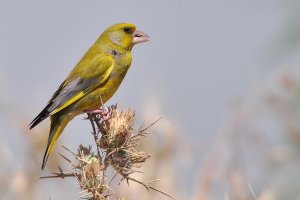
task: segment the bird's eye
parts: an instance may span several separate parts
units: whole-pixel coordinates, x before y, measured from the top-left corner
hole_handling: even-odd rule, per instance
[[[129,27],[125,27],[124,29],[123,27],[124,32],[128,33],[132,32],[131,31]]]

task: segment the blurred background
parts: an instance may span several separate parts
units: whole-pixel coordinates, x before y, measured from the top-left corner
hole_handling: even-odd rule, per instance
[[[58,141],[44,171],[40,170],[49,130],[49,120],[44,122],[32,131],[28,131],[28,125],[44,106],[57,88],[84,53],[106,27],[118,22],[132,22],[151,37],[150,42],[136,46],[133,51],[133,64],[117,93],[106,105],[118,103],[122,108],[131,107],[137,111],[137,126],[149,124],[159,118],[164,117],[151,130],[144,147],[153,156],[142,166],[145,173],[136,178],[146,181],[160,179],[154,186],[178,199],[207,200],[221,199],[228,200],[258,199],[263,200],[300,200],[300,4],[299,0],[257,0],[247,1],[229,0],[225,1],[215,0],[115,1],[92,0],[88,1],[69,0],[35,1],[0,0],[0,195],[0,199],[76,199],[80,197],[78,184],[72,179],[58,179],[42,180],[38,178],[56,171],[59,164],[67,171],[68,165],[57,152],[65,153],[60,146],[60,143],[75,151],[79,144],[93,144],[90,123],[82,120],[85,116],[79,116],[69,124]],[[169,199],[159,193],[146,191],[141,185],[123,183],[116,192],[118,196],[126,196],[130,199]]]

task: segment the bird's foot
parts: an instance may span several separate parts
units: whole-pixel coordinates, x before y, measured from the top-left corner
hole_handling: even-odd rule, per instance
[[[111,111],[106,110],[102,108],[100,108],[95,110],[89,111],[86,112],[90,115],[96,115],[100,116],[100,118],[104,121],[108,121],[106,120],[110,119],[111,115]]]

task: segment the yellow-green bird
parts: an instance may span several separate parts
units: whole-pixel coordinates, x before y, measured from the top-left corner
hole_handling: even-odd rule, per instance
[[[68,123],[76,116],[83,113],[90,112],[99,108],[112,97],[117,90],[125,76],[131,64],[132,58],[131,50],[135,44],[149,41],[148,35],[137,29],[135,25],[128,23],[119,23],[111,26],[105,30],[85,54],[53,95],[46,106],[30,124],[30,130],[45,119],[50,116],[51,124],[47,147],[43,159],[42,169],[43,169],[56,141]]]

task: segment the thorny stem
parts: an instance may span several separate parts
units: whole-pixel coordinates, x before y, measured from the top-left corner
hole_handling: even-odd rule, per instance
[[[138,132],[142,133],[151,127],[163,118],[161,116],[160,118],[153,122],[149,125]]]
[[[92,127],[93,131],[92,134],[93,134],[96,145],[97,153],[100,161],[102,159],[99,148],[98,147],[97,140],[98,142],[98,137],[96,129],[94,122],[95,121],[97,120],[93,120],[92,115],[93,114],[88,113],[87,116],[88,114],[88,119],[90,120]]]
[[[175,198],[162,191],[158,189],[148,185],[144,183],[133,178],[122,174],[123,178],[127,180],[127,184],[129,179],[130,180],[139,184],[143,186],[149,191],[150,189],[160,193],[174,200],[176,200]]]

